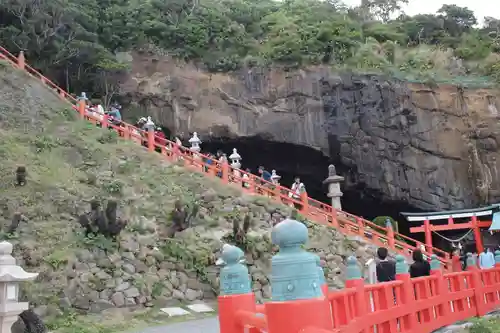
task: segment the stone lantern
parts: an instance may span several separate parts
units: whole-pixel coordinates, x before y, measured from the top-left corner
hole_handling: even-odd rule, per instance
[[[13,247],[11,243],[3,241],[0,244],[0,311],[1,333],[11,333],[11,327],[18,317],[20,313],[29,308],[29,302],[24,302],[22,303],[18,302],[19,292],[19,283],[21,282],[33,280],[38,276],[38,273],[28,273],[21,267],[16,265],[16,261],[12,254]]]
[[[81,96],[78,97],[78,101],[79,100],[87,101],[88,99],[85,92],[83,92],[82,91]]]
[[[341,202],[341,198],[343,194],[340,189],[340,184],[345,178],[336,174],[336,170],[334,165],[329,165],[328,170],[328,178],[323,181],[323,183],[328,185],[328,191],[327,196],[331,198],[332,207],[338,210],[342,210]]]
[[[233,148],[233,152],[232,153],[229,157],[231,163],[231,167],[235,169],[240,169],[241,167],[241,157],[238,153],[236,148]]]
[[[271,181],[274,185],[275,184],[279,185],[279,182],[281,178],[282,177],[276,174],[276,170],[272,170],[271,175]]]
[[[192,138],[189,139],[189,143],[191,144],[190,150],[193,152],[199,153],[201,149],[200,144],[202,143],[200,139],[198,137],[197,132],[194,132]]]

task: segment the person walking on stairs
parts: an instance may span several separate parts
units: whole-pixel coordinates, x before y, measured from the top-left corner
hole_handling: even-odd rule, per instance
[[[417,249],[413,251],[412,257],[414,261],[411,265],[409,271],[411,279],[412,278],[424,276],[429,276],[430,274],[430,266],[429,262],[425,260],[422,251],[418,249]]]
[[[395,267],[395,261],[388,259],[388,251],[386,247],[381,247],[377,249],[377,254],[379,261],[376,266],[377,282],[385,282],[394,281],[396,272]]]

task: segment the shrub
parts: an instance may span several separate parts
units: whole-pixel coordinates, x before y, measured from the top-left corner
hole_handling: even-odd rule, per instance
[[[90,212],[84,214],[79,217],[79,224],[85,229],[85,233],[87,237],[92,234],[95,235],[102,235],[106,238],[115,239],[126,226],[128,221],[117,217],[117,202],[113,200],[108,200],[105,211],[101,210],[101,203],[97,200],[92,200],[90,204]]]
[[[196,217],[199,211],[199,206],[197,203],[193,203],[191,206],[183,204],[179,199],[174,204],[174,208],[171,213],[170,219],[172,220],[172,224],[168,232],[167,236],[171,238],[175,236],[176,233],[184,230],[191,227],[192,219]]]

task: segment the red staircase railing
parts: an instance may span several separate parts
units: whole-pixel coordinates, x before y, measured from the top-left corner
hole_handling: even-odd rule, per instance
[[[106,119],[98,119],[86,111],[84,103],[78,103],[77,99],[65,91],[50,80],[25,63],[23,52],[17,58],[0,45],[0,60],[4,59],[16,68],[24,69],[28,74],[40,80],[45,85],[60,96],[64,100],[72,104],[74,109],[78,110],[81,117],[95,123],[101,123],[102,127],[114,128],[123,138],[132,140],[145,145],[149,151],[158,151],[167,158],[171,160],[181,160],[185,165],[202,172],[206,175],[217,176],[225,183],[238,184],[245,191],[254,194],[264,195],[286,204],[299,206],[301,214],[313,221],[336,228],[344,234],[358,236],[378,246],[384,246],[402,255],[409,256],[413,250],[422,248],[422,243],[409,237],[393,231],[392,229],[379,226],[370,221],[343,211],[338,211],[331,206],[310,198],[305,193],[300,200],[289,197],[290,189],[283,186],[270,183],[263,180],[259,177],[245,172],[240,169],[234,169],[226,163],[220,165],[203,154],[195,153],[184,147],[180,146],[173,142],[156,137],[152,132],[146,132],[132,125],[124,123],[119,127],[109,123]],[[452,268],[449,254],[437,248],[432,248],[432,253],[423,251],[425,255],[436,254],[447,269]]]

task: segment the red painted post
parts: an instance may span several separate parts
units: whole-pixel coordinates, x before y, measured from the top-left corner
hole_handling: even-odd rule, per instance
[[[425,243],[426,247],[426,252],[431,254],[433,253],[432,246],[432,234],[430,222],[427,218],[424,222]]]
[[[337,228],[339,227],[337,216],[337,212],[335,208],[332,207],[331,218],[331,223],[332,227]]]
[[[477,312],[476,315],[480,317],[486,314],[487,312],[485,308],[484,299],[484,295],[480,275],[480,271],[476,264],[475,259],[471,253],[467,253],[467,271],[472,272],[468,282],[470,287],[474,292],[473,302],[472,306],[475,306]]]
[[[388,247],[391,249],[395,249],[395,238],[394,231],[391,225],[388,225],[387,228],[387,237]]]
[[[229,167],[228,162],[229,161],[225,160],[221,163],[222,180],[224,183],[228,183],[229,181]]]
[[[476,244],[477,254],[479,254],[483,252],[484,250],[483,241],[482,243],[482,238],[479,225],[478,224],[477,217],[473,215],[471,219],[473,231]]]
[[[105,114],[106,115],[103,115],[101,123],[101,127],[104,129],[108,128],[108,118],[109,116]]]
[[[358,227],[358,233],[361,237],[365,237],[365,233],[364,222],[362,218],[360,217],[356,218],[356,219]]]
[[[433,254],[431,257],[431,275],[436,277],[436,288],[437,294],[441,296],[446,300],[448,292],[449,291],[448,286],[443,276],[443,272],[442,272],[440,263],[438,259],[437,255]],[[449,306],[449,302],[444,302],[436,307],[437,314],[438,316],[437,320],[443,320],[443,325],[446,325],[448,323],[444,321],[446,321],[451,313],[451,310]]]
[[[401,254],[396,257],[396,280],[404,282],[400,289],[401,299],[401,306],[412,308],[413,304],[416,302],[415,297],[413,285],[408,269],[405,259]],[[401,332],[405,332],[414,331],[417,327],[418,323],[417,318],[415,312],[411,312],[400,321],[401,328],[400,329]]]
[[[309,205],[307,192],[303,191],[305,192],[301,193],[300,199],[301,201],[301,213],[305,216],[307,216],[309,211]]]
[[[354,307],[355,314],[354,314],[356,318],[362,318],[367,314],[368,310],[365,295],[364,284],[364,280],[361,275],[361,272],[356,259],[353,255],[347,259],[346,277],[345,288],[356,288]]]
[[[86,102],[83,98],[78,100],[78,111],[81,119],[84,119],[86,110]]]
[[[25,69],[25,60],[24,51],[20,51],[20,52],[17,59],[17,63],[19,68],[23,70]]]
[[[151,152],[155,150],[154,129],[151,129],[147,131],[147,136],[148,150]]]
[[[239,262],[244,256],[243,251],[236,247],[231,245],[224,246],[221,258],[224,264],[220,272],[220,284],[221,294],[218,298],[219,318],[220,333],[244,333],[244,325],[238,317],[238,311],[244,311],[249,312],[253,314],[257,312],[254,294],[251,291],[250,278],[247,267]]]

